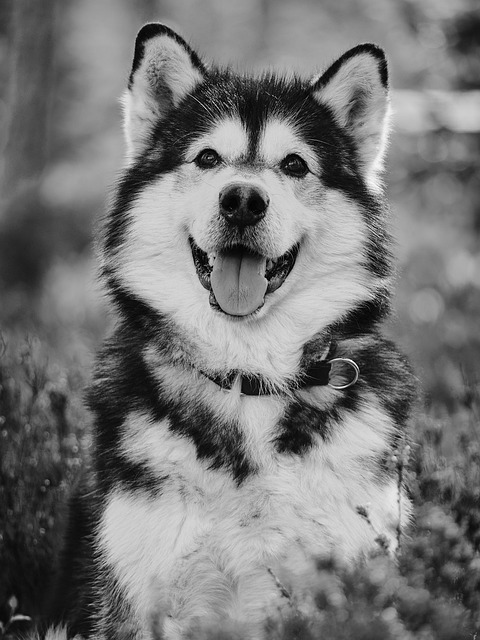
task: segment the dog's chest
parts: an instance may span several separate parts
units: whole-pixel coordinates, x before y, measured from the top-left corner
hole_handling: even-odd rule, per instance
[[[314,485],[314,475],[303,474],[292,464],[246,480],[239,488],[221,471],[206,472],[204,483],[190,484],[185,477],[172,477],[166,481],[162,495],[157,497],[119,492],[112,496],[104,516],[101,533],[103,549],[115,576],[129,599],[145,618],[167,615],[170,620],[187,620],[206,615],[209,621],[228,619],[262,619],[266,608],[278,605],[283,600],[276,580],[284,581],[285,571],[302,575],[310,565],[311,557],[331,549],[333,540],[328,531],[338,527],[324,521],[326,512],[319,505],[320,496]]]
[[[261,610],[282,598],[275,576],[303,576],[311,567],[311,558],[336,551],[343,557],[353,557],[373,543],[372,532],[356,512],[356,507],[368,503],[380,504],[378,487],[367,480],[353,457],[342,460],[338,452],[349,447],[335,448],[320,442],[304,456],[277,453],[272,441],[272,428],[279,414],[271,408],[258,414],[263,418],[257,425],[252,416],[246,427],[249,453],[256,453],[255,470],[239,483],[228,469],[209,469],[209,460],[200,458],[193,442],[170,431],[166,423],[153,423],[141,414],[131,414],[120,445],[125,455],[164,479],[159,492],[131,491],[119,488],[110,494],[99,531],[99,543],[104,558],[127,597],[145,618],[161,610],[173,619],[202,617],[207,610],[210,618],[262,618]]]
[[[248,450],[255,448],[255,467],[244,480],[235,479],[229,469],[211,469],[209,459],[199,460],[193,444],[169,434],[154,434],[151,425],[146,427],[143,441],[131,439],[128,446],[133,460],[147,465],[163,479],[159,492],[131,492],[122,490],[112,493],[106,510],[103,526],[112,532],[109,542],[119,546],[118,557],[136,555],[134,548],[125,553],[120,547],[130,547],[130,540],[142,543],[142,557],[148,557],[150,566],[163,574],[186,555],[208,556],[223,571],[236,576],[273,557],[280,557],[291,542],[296,541],[310,546],[322,538],[321,512],[328,510],[321,488],[325,483],[325,470],[316,464],[314,453],[306,458],[276,454],[273,445],[269,445],[269,455],[264,451],[267,447],[260,437],[249,443]],[[163,441],[155,446],[154,439]]]

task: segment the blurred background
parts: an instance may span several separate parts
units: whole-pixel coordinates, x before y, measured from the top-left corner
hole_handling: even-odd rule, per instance
[[[78,361],[79,369],[88,372],[93,353],[109,323],[95,271],[93,237],[122,164],[123,144],[119,100],[126,84],[136,31],[146,21],[163,21],[179,31],[207,59],[254,69],[266,66],[312,74],[361,41],[375,41],[385,48],[389,56],[395,115],[387,173],[400,268],[394,316],[388,329],[412,357],[429,406],[437,414],[448,413],[466,402],[479,381],[476,364],[480,354],[480,6],[477,0],[242,0],[41,0],[0,0],[0,125],[1,129],[0,256],[0,325],[4,332],[36,336],[58,362]]]

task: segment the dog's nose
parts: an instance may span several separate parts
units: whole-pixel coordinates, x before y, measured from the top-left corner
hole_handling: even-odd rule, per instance
[[[257,186],[253,186],[246,184],[230,184],[221,191],[219,197],[220,213],[231,226],[244,227],[258,223],[265,215],[266,210],[269,204],[269,198],[266,192],[261,189]]]

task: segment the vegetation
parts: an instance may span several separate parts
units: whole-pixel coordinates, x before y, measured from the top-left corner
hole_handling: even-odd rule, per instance
[[[46,603],[45,598],[55,570],[61,546],[67,499],[85,459],[89,443],[89,421],[82,404],[83,376],[73,368],[63,369],[50,362],[43,345],[36,339],[30,338],[18,342],[9,338],[3,343],[0,370],[0,499],[0,563],[1,570],[0,589],[0,618],[4,631],[9,633],[25,626],[29,622],[23,616],[34,618],[41,615]]]

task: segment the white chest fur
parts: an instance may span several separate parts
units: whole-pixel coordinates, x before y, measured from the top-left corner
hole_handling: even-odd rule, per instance
[[[291,585],[305,583],[305,573],[312,570],[314,557],[332,553],[348,560],[371,550],[376,536],[374,529],[383,533],[393,542],[398,518],[398,497],[395,483],[387,485],[377,482],[367,460],[385,448],[386,436],[392,427],[383,413],[372,404],[339,424],[340,438],[327,443],[321,441],[305,456],[279,455],[270,444],[271,428],[277,417],[277,410],[259,412],[263,419],[256,432],[249,424],[248,448],[255,454],[258,470],[238,486],[226,470],[208,470],[208,462],[198,460],[193,442],[170,433],[167,420],[156,424],[141,414],[132,414],[126,424],[122,444],[125,455],[133,462],[141,462],[159,477],[166,477],[159,496],[119,489],[110,495],[99,531],[99,541],[103,556],[141,620],[163,619],[167,637],[175,639],[199,620],[248,620],[251,625],[260,625],[270,607],[278,605],[282,597],[274,575]],[[367,506],[373,528],[357,512],[357,506]]]

